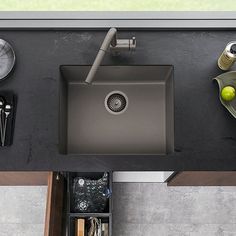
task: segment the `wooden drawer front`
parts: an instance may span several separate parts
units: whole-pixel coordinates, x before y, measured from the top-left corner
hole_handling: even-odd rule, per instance
[[[51,172],[48,177],[48,187],[47,206],[46,211],[45,228],[45,232],[44,236],[63,236],[63,226],[65,222],[63,222],[63,212],[64,192],[64,185],[65,181],[63,176]]]
[[[0,172],[0,186],[36,186],[47,185],[48,183],[48,176],[50,172],[34,172],[28,171],[30,172],[24,171],[15,172],[13,171],[4,171]]]
[[[168,181],[168,186],[236,186],[236,171],[182,171],[184,172],[179,172],[172,178]]]

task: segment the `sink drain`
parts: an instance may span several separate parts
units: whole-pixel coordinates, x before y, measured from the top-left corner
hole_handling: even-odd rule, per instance
[[[128,104],[128,99],[126,95],[122,92],[118,91],[113,91],[106,96],[105,101],[105,106],[108,112],[112,114],[120,114],[124,112],[127,108]]]

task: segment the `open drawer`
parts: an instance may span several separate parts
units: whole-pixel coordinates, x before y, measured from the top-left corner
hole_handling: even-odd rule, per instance
[[[103,210],[98,212],[87,212],[85,213],[76,211],[75,208],[73,198],[73,180],[77,178],[78,179],[82,178],[86,179],[95,180],[101,179],[104,175],[104,172],[71,172],[67,174],[67,226],[68,235],[71,236],[76,236],[81,235],[76,233],[77,224],[79,219],[83,219],[85,223],[85,227],[89,225],[89,219],[91,219],[91,217],[95,217],[101,222],[102,226],[106,227],[108,230],[108,234],[102,234],[111,236],[112,234],[112,199],[111,195],[112,189],[112,174],[107,172],[108,176],[108,187],[110,195],[109,199],[107,199],[107,203]],[[89,235],[85,233],[85,236]]]
[[[73,172],[64,173],[46,172],[0,172],[0,185],[9,186],[47,186],[47,196],[45,196],[45,200],[47,198],[45,218],[44,236],[77,236],[76,229],[76,221],[79,219],[84,219],[86,223],[90,217],[95,217],[99,219],[104,224],[109,228],[109,236],[113,235],[112,234],[112,200],[111,196],[108,201],[107,199],[107,204],[103,212],[98,212],[78,213],[72,209],[72,201],[73,197],[72,190],[72,185],[73,179],[77,177],[81,177],[87,179],[98,179],[102,176],[104,172],[79,172],[81,173]],[[112,175],[108,172],[108,188],[111,192],[112,186],[112,181],[111,177]],[[87,236],[86,234],[83,236]]]
[[[65,178],[62,174],[51,172],[48,174],[48,178],[47,182],[48,186],[47,199],[46,213],[45,220],[45,229],[44,236],[62,236],[67,235],[66,233],[67,229],[66,218],[66,183]]]

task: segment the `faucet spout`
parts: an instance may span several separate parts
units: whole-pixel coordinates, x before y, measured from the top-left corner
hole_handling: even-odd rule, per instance
[[[117,43],[116,36],[117,31],[116,28],[111,28],[108,32],[100,48],[98,53],[90,70],[84,83],[91,84],[96,73],[104,57],[106,52],[110,46],[111,44],[114,48],[115,47]]]
[[[136,41],[135,37],[133,37],[130,39],[117,39],[117,29],[115,28],[110,28],[110,29],[107,33],[106,37],[105,37],[103,42],[96,57],[92,66],[86,78],[85,83],[87,84],[91,84],[99,67],[100,66],[103,59],[108,48],[112,51],[114,52],[123,51],[130,51],[135,50],[136,46]]]

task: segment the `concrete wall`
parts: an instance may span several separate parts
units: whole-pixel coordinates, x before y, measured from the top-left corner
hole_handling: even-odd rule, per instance
[[[2,187],[1,185],[0,190],[0,236],[42,236],[44,231],[44,225],[46,204],[47,186],[40,186],[26,187],[22,186],[12,187]]]
[[[158,183],[115,183],[113,188],[114,206],[114,216],[113,220],[114,232],[113,236],[204,236],[236,236],[236,187],[167,187],[166,184]]]
[[[168,187],[162,183],[114,183],[113,194],[114,199],[113,236],[211,236],[236,236],[236,187]],[[44,228],[44,218],[46,203],[46,193],[47,187],[42,187],[0,187],[0,236],[33,236],[42,236]]]

